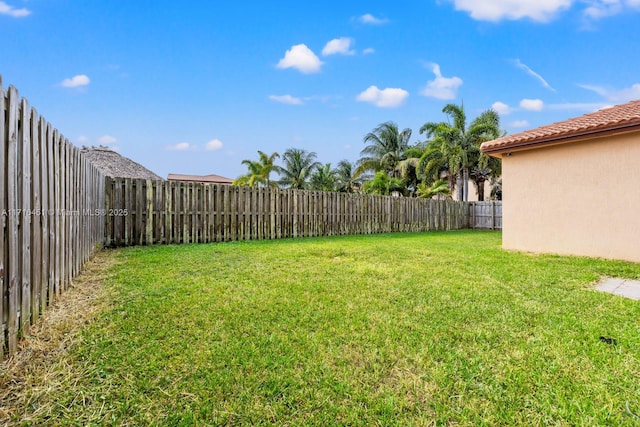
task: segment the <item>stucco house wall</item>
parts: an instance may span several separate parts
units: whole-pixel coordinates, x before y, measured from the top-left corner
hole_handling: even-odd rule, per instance
[[[484,182],[484,200],[479,200],[478,192],[475,185],[470,179],[468,185],[469,190],[468,195],[468,200],[466,200],[470,202],[485,201],[491,201],[491,195],[492,187],[490,181],[488,180]],[[451,194],[452,199],[458,201],[458,192],[457,188],[454,188]]]
[[[526,251],[591,256],[640,262],[640,132],[541,148],[514,152],[509,156],[503,156],[503,248]]]
[[[503,234],[503,249],[587,256],[640,262],[640,100],[605,109],[578,117],[484,143],[481,148],[486,154],[502,158]]]

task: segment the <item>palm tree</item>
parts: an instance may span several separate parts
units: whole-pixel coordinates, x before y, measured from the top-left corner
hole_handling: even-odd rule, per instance
[[[491,195],[491,199],[494,200],[502,200],[502,180],[500,179],[493,179],[492,182]]]
[[[282,157],[284,165],[276,167],[277,173],[281,176],[280,185],[292,189],[304,189],[308,188],[308,181],[315,168],[321,165],[316,160],[317,154],[314,152],[308,152],[302,149],[291,148],[286,150]]]
[[[402,194],[405,190],[405,186],[401,178],[391,177],[384,171],[378,171],[373,179],[365,183],[363,187],[364,192],[368,194],[389,195],[396,193]]]
[[[479,201],[484,201],[484,185],[487,181],[492,182],[501,176],[501,161],[500,159],[481,154],[477,165],[473,166],[470,172],[470,177],[476,187]]]
[[[354,165],[347,160],[341,160],[334,171],[336,178],[336,190],[340,192],[346,192],[351,193],[361,188],[362,183],[360,179],[361,177],[356,176]]]
[[[334,191],[336,184],[337,180],[335,171],[331,169],[331,163],[324,164],[326,165],[316,167],[313,174],[311,175],[309,188],[313,190],[326,191]]]
[[[279,155],[276,151],[269,156],[262,151],[258,151],[259,157],[259,161],[247,160],[243,160],[242,164],[247,166],[248,170],[247,174],[240,177],[233,182],[233,185],[248,186],[277,187],[277,183],[270,180],[270,173],[277,169],[274,163],[275,159],[279,157]]]
[[[415,194],[418,186],[421,181],[420,173],[418,168],[420,164],[420,160],[425,151],[425,147],[424,143],[420,143],[409,147],[405,151],[405,159],[398,162],[397,168],[402,179],[406,187],[411,195]]]
[[[400,174],[397,167],[400,161],[406,159],[406,151],[409,147],[409,140],[412,133],[411,129],[405,129],[400,131],[396,123],[390,121],[378,125],[373,131],[364,136],[364,143],[368,144],[360,153],[363,157],[358,161],[357,166],[356,174],[359,175],[367,171],[385,171],[391,177],[399,177]]]
[[[418,184],[417,191],[417,196],[423,198],[432,198],[435,196],[439,198],[446,197],[450,197],[451,193],[448,181],[443,179],[436,180],[430,187],[424,183]]]
[[[472,122],[467,129],[466,116],[463,105],[447,104],[442,110],[454,122],[428,122],[421,127],[420,134],[425,133],[431,140],[430,145],[440,151],[440,164],[446,164],[448,171],[450,182],[457,181],[458,200],[468,201],[468,184],[470,171],[473,166],[479,164],[483,155],[479,149],[480,143],[500,137],[501,133],[499,127],[499,114],[491,109],[485,111]]]
[[[455,188],[455,175],[452,175],[449,171],[447,157],[443,152],[443,147],[436,141],[430,141],[427,144],[425,149],[416,166],[416,172],[422,179],[424,184],[429,185],[444,177],[448,178],[450,188]]]

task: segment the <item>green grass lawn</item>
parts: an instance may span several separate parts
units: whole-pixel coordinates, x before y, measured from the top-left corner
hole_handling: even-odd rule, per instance
[[[640,278],[640,264],[557,256],[544,256],[501,251],[499,233],[465,231],[461,232],[401,234],[176,246],[139,247],[113,251],[118,263],[109,272],[106,286],[112,289],[112,301],[73,346],[67,363],[78,372],[74,384],[49,390],[45,399],[56,403],[44,414],[32,415],[34,423],[140,425],[492,425],[639,425],[640,408],[640,302],[591,290],[601,276]],[[36,413],[41,402],[35,398],[24,411]],[[616,345],[600,341],[601,336],[615,339]]]

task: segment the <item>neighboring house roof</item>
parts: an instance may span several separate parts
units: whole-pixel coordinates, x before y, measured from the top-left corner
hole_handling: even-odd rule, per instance
[[[170,181],[198,182],[207,183],[232,184],[233,180],[228,178],[213,174],[206,175],[202,176],[198,175],[173,174],[169,174],[167,179]]]
[[[107,176],[119,178],[128,178],[152,180],[162,180],[164,179],[143,166],[124,156],[110,149],[102,147],[84,148],[81,149],[81,154]]]
[[[522,150],[547,145],[552,145],[610,135],[636,131],[640,131],[640,99],[624,104],[618,105],[564,121],[555,123],[520,133],[506,136],[495,140],[486,142],[481,145],[481,150],[488,154],[496,154],[508,151]]]

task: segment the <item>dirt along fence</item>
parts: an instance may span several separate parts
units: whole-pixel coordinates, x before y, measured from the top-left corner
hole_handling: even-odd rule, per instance
[[[162,244],[197,243],[338,235],[461,229],[469,227],[469,205],[463,202],[313,191],[272,189],[196,183],[188,183],[134,179],[106,178],[106,246],[119,246]]]
[[[104,218],[99,215],[104,207],[104,178],[100,172],[85,160],[78,149],[70,144],[67,140],[30,106],[27,100],[19,97],[17,89],[12,86],[5,90],[0,76],[0,326],[0,359],[15,352],[19,336],[24,335],[52,301],[67,288],[97,245],[102,244],[104,237]]]

